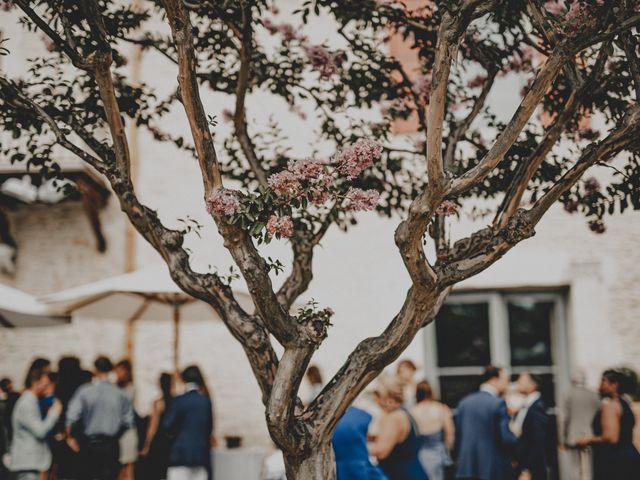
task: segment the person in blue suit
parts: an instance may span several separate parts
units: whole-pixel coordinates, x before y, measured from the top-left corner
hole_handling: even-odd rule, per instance
[[[525,396],[524,407],[517,413],[514,422],[516,432],[520,432],[517,447],[517,462],[518,478],[524,480],[544,480],[548,479],[547,464],[547,440],[548,416],[539,390],[541,383],[540,376],[525,372],[518,376],[517,385],[519,393]]]
[[[367,435],[369,426],[373,417],[367,412],[351,405],[347,410],[336,426],[332,441],[336,462],[337,480],[387,480],[387,478],[379,467],[373,465],[370,460],[367,445]]]
[[[454,450],[457,454],[457,463],[456,478],[461,479],[488,480],[514,480],[515,474],[512,465],[517,439],[510,429],[506,403],[502,397],[507,388],[509,380],[507,372],[501,368],[490,366],[485,369],[481,379],[482,383],[478,391],[472,393],[459,402],[455,418],[456,437]]]
[[[201,372],[197,366],[189,366],[182,372],[181,377],[185,385],[185,393],[174,398],[162,421],[162,427],[171,436],[171,442],[167,480],[207,480],[211,467],[211,443],[213,428],[213,419],[212,404]]]

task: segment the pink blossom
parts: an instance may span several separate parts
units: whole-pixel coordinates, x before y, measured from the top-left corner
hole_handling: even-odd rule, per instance
[[[589,10],[589,8],[583,1],[579,0],[573,2],[570,7],[564,18],[565,22],[565,32],[570,36],[574,37],[586,29],[592,28],[596,25],[597,21],[596,17]]]
[[[487,76],[483,74],[478,74],[467,83],[468,88],[478,88],[483,86],[487,79]]]
[[[6,0],[4,1],[0,1],[0,10],[7,12],[13,10],[11,9],[15,8],[15,5],[13,1]]]
[[[289,162],[288,169],[298,180],[310,180],[319,179],[324,172],[324,164],[317,160],[310,158],[306,158],[304,159],[293,162]]]
[[[47,51],[51,52],[55,50],[56,49],[56,45],[54,41],[47,35],[42,34],[41,39],[47,50]]]
[[[296,175],[289,171],[287,170],[271,175],[268,179],[268,186],[273,189],[278,196],[295,196],[300,192],[301,186]]]
[[[436,214],[443,216],[449,216],[453,215],[457,213],[458,206],[455,202],[448,200],[444,200],[438,207],[436,210]]]
[[[298,29],[292,25],[288,23],[283,23],[277,24],[268,19],[264,19],[262,23],[265,29],[266,29],[273,35],[277,34],[281,34],[285,43],[295,40],[303,41],[306,37],[300,34]]]
[[[213,192],[206,201],[206,208],[209,214],[221,216],[222,215],[230,216],[240,212],[240,203],[238,198],[234,193],[227,190],[220,189]]]
[[[584,187],[587,193],[593,193],[599,190],[601,186],[597,179],[594,177],[590,177],[584,181]]]
[[[321,188],[314,188],[311,192],[311,201],[316,205],[324,205],[331,197],[331,193],[328,191]]]
[[[355,211],[361,211],[374,210],[378,203],[380,195],[378,191],[371,189],[365,190],[351,187],[346,194],[346,207]]]
[[[566,10],[566,6],[565,5],[564,0],[550,0],[544,3],[544,7],[550,14],[558,16],[564,14]]]
[[[564,205],[564,210],[569,213],[573,213],[577,211],[579,206],[579,203],[575,200],[568,200]]]
[[[277,235],[286,238],[290,238],[293,234],[293,224],[292,219],[288,216],[279,217],[273,214],[269,219],[266,227],[268,236],[271,238]]]
[[[325,47],[318,45],[304,45],[303,48],[312,67],[320,73],[321,78],[328,78],[337,73],[339,67],[342,62],[342,55],[332,55]]]
[[[336,155],[336,159],[338,166],[338,171],[346,175],[348,179],[352,179],[359,175],[363,170],[369,167],[380,158],[382,151],[382,146],[376,141],[368,139],[359,139],[355,144],[342,150]]]
[[[415,80],[413,84],[413,91],[418,95],[422,97],[428,97],[431,91],[432,83],[432,79],[431,75],[423,75]]]
[[[222,112],[222,120],[228,123],[232,123],[234,120],[234,116],[233,112],[229,109],[225,108]]]

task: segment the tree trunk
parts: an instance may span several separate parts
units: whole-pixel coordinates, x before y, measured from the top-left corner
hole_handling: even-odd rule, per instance
[[[284,453],[284,458],[286,470],[287,480],[336,480],[335,459],[333,449],[330,441],[326,441],[318,445],[308,456],[291,456]]]

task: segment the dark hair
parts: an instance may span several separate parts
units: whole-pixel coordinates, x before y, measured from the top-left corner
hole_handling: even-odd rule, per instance
[[[44,358],[35,358],[32,362],[28,370],[25,380],[25,388],[31,388],[31,382],[38,380],[42,377],[42,373],[48,368],[50,367],[51,363],[48,359]],[[39,371],[41,372],[34,376],[34,372]]]
[[[638,379],[637,375],[633,370],[626,368],[622,368],[618,369],[608,369],[603,372],[602,377],[607,379],[609,382],[617,385],[618,394],[629,394],[633,395],[637,393],[638,385]]]
[[[206,384],[203,376],[199,367],[195,365],[192,365],[185,368],[181,374],[181,377],[184,383],[192,383],[198,385],[201,389],[206,390]]]
[[[416,385],[416,402],[419,403],[425,400],[430,400],[434,398],[432,388],[430,384],[427,380],[423,380]]]
[[[169,373],[163,372],[159,378],[159,383],[162,394],[163,400],[171,399],[172,395],[171,389],[172,385],[172,377]]]
[[[541,375],[529,372],[527,372],[532,382],[535,383],[536,386],[539,390],[542,386],[542,377]]]
[[[314,385],[318,384],[322,384],[323,382],[322,376],[320,370],[317,366],[313,365],[307,369],[306,375],[310,383]]]
[[[94,364],[95,368],[98,372],[105,373],[110,373],[113,369],[113,365],[111,361],[108,357],[104,356],[100,356],[96,358]]]
[[[82,370],[80,365],[80,361],[77,357],[67,356],[61,358],[58,363],[58,382],[56,388],[56,395],[65,407],[68,403],[79,386],[83,383],[82,378]]]
[[[50,379],[50,374],[46,371],[47,365],[30,369],[25,383],[27,389],[31,388],[34,382],[37,382],[45,376],[49,376]]]
[[[121,381],[119,379],[118,383],[121,387],[133,382],[133,371],[131,362],[127,359],[123,359],[116,364],[114,368],[120,368],[125,370],[126,374],[125,379]]]
[[[91,382],[93,378],[93,374],[91,371],[87,370],[82,370],[80,373],[79,377],[80,381],[80,385],[84,384],[91,383]]]
[[[397,368],[399,368],[403,366],[407,366],[413,370],[414,371],[418,370],[416,365],[412,360],[408,359],[403,359],[398,363]]]
[[[1,390],[6,393],[9,393],[9,386],[13,384],[12,380],[10,378],[6,377],[1,379],[0,382],[0,390]]]
[[[480,384],[485,383],[490,380],[494,378],[499,378],[503,369],[492,365],[487,365],[480,377]]]

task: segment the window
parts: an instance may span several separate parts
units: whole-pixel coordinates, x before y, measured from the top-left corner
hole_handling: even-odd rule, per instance
[[[489,293],[457,293],[450,296],[434,323],[425,328],[425,369],[427,377],[442,400],[453,408],[459,400],[477,387],[480,375],[487,364],[507,367],[513,375],[526,370],[540,375],[543,381],[541,391],[546,404],[550,409],[555,406],[556,388],[568,385],[568,358],[566,344],[566,326],[563,294],[554,292],[526,293],[493,292]]]

